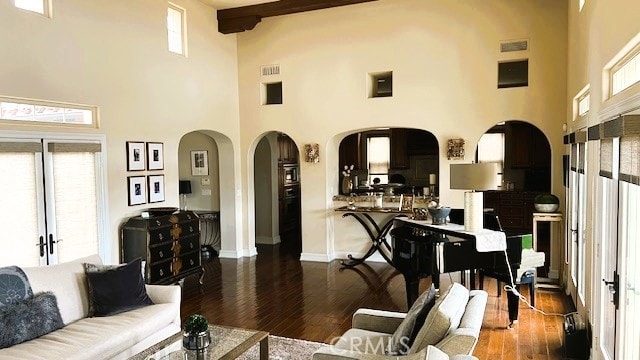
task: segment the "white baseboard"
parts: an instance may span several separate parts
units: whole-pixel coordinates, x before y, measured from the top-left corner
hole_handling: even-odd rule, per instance
[[[242,252],[240,252],[232,250],[220,250],[219,253],[219,257],[222,258],[228,258],[237,259],[243,256]]]
[[[249,249],[244,251],[244,256],[246,257],[250,257],[257,256],[257,249],[254,247],[253,247]]]
[[[549,269],[548,277],[552,279],[559,279],[559,271],[557,270],[552,270],[554,269],[550,270]]]
[[[304,261],[323,262],[328,263],[326,262],[331,262],[335,257],[328,255],[330,254],[307,253],[301,253],[300,261]]]

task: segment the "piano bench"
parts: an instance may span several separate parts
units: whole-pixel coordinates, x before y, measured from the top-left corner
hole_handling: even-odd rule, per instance
[[[519,279],[514,279],[516,285],[522,285],[527,284],[529,288],[530,298],[530,302],[532,306],[535,306],[535,269],[531,269],[526,271],[525,271]],[[482,291],[484,283],[484,277],[486,276],[494,278],[497,280],[497,296],[500,297],[502,292],[502,282],[508,283],[510,280],[508,274],[497,273],[483,270],[478,270],[479,280],[479,287]]]

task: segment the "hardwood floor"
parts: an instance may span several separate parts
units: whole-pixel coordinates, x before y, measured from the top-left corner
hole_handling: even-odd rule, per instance
[[[205,264],[206,272],[203,285],[199,285],[196,277],[188,277],[183,285],[182,317],[197,313],[207,316],[210,323],[268,331],[273,335],[328,343],[351,327],[351,315],[358,309],[362,307],[395,311],[407,311],[403,277],[386,263],[365,263],[354,269],[342,269],[338,260],[330,263],[300,262],[295,256],[276,246],[258,246],[258,256],[236,260],[216,258]],[[480,359],[503,360],[520,359],[562,359],[562,316],[544,316],[527,309],[525,303],[520,305],[519,323],[511,330],[505,329],[508,322],[506,295],[496,297],[496,280],[485,280],[485,289],[490,294],[478,344],[473,354]],[[537,290],[536,304],[541,310],[553,313],[565,313],[569,311],[568,301],[562,292]],[[430,285],[430,279],[424,279],[421,283],[421,292]],[[443,276],[442,287],[447,286],[448,276]],[[529,298],[528,291],[523,287],[522,294]]]

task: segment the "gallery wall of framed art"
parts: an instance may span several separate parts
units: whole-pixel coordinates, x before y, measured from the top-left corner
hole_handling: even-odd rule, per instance
[[[164,170],[164,144],[160,142],[126,141],[126,150],[127,172],[142,172],[147,171],[151,172],[155,171]],[[142,175],[132,175],[127,177],[128,201],[129,206],[141,205],[148,203],[156,203],[165,201],[165,193],[164,174],[158,174],[153,173]]]

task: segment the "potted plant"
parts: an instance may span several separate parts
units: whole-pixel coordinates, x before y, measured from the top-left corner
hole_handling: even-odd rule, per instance
[[[183,342],[184,349],[193,350],[202,350],[208,347],[210,343],[210,336],[207,319],[203,316],[198,314],[190,315],[184,323]]]
[[[534,199],[534,206],[537,212],[542,212],[549,213],[557,211],[559,207],[559,198],[552,194],[539,194]]]

